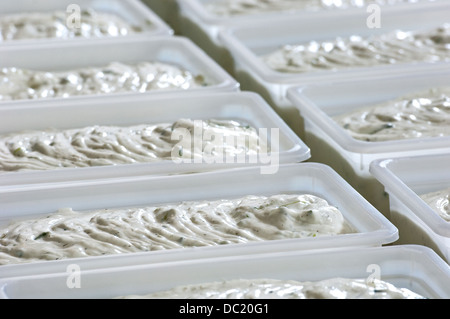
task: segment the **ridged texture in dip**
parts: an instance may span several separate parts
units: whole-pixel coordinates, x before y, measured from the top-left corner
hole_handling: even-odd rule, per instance
[[[47,71],[26,69],[14,67],[8,67],[0,68],[0,101],[11,100],[51,98],[60,97],[65,98],[73,96],[130,92],[139,93],[157,90],[177,89],[185,90],[208,85],[201,74],[196,75],[191,72],[173,64],[158,62],[142,62],[134,64],[130,64],[119,62],[113,62],[101,67],[87,67],[65,71]]]
[[[371,106],[363,107],[352,112],[339,115],[334,117],[334,120],[348,132],[354,138],[360,140],[373,142],[432,137],[450,136],[450,88],[436,88],[425,91],[406,95],[394,100]]]
[[[286,73],[299,73],[326,70],[335,70],[359,67],[366,67],[404,63],[450,61],[450,24],[445,24],[430,30],[420,31],[397,31],[377,36],[365,37],[355,35],[348,37],[340,37],[326,41],[312,41],[301,44],[288,44],[275,51],[262,56],[263,61],[273,70]]]
[[[445,221],[450,222],[450,187],[445,189],[424,194],[420,196],[432,209],[442,217]]]
[[[98,125],[72,129],[61,130],[53,129],[12,133],[0,136],[0,171],[46,170],[73,167],[85,167],[140,163],[163,161],[175,161],[203,159],[207,157],[224,160],[224,156],[254,156],[259,153],[268,151],[265,141],[259,137],[257,130],[245,123],[233,120],[225,119],[194,120],[189,119],[180,119],[172,123],[145,124],[129,126],[102,126]],[[228,137],[233,139],[234,143],[228,143]]]
[[[369,282],[363,279],[356,279],[336,277],[324,280],[312,282],[308,281],[303,282],[291,280],[263,279],[240,279],[218,282],[211,282],[195,285],[178,286],[170,290],[143,295],[130,295],[117,297],[120,299],[217,299],[425,299],[424,297],[406,288],[399,288],[385,281],[380,280],[376,280]]]
[[[310,194],[292,195],[277,194],[272,196],[246,196],[241,198],[206,201],[190,201],[179,203],[136,208],[109,209],[79,212],[68,209],[62,209],[56,213],[46,217],[27,220],[18,220],[0,231],[0,265],[8,264],[81,257],[193,247],[235,244],[273,240],[337,235],[352,232],[340,211],[322,198]]]
[[[2,14],[0,17],[0,42],[27,39],[60,39],[83,38],[94,38],[124,36],[141,32],[142,28],[128,23],[118,15],[104,12],[98,12],[94,9],[80,10],[79,25],[75,25],[76,21],[72,21],[71,16],[64,11],[44,12],[35,12],[11,14]]]
[[[363,8],[370,4],[387,5],[392,5],[402,3],[410,3],[419,2],[416,0],[221,0],[217,1],[212,1],[205,4],[206,9],[212,13],[219,16],[231,16],[256,14],[269,12],[304,11],[314,11],[332,9]]]

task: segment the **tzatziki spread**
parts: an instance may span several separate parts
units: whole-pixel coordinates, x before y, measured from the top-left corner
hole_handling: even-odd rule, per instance
[[[0,101],[27,99],[35,99],[60,97],[65,98],[73,96],[130,92],[137,93],[158,90],[176,89],[185,90],[201,87],[208,85],[205,78],[199,74],[195,74],[176,65],[162,62],[145,62],[130,64],[119,62],[113,62],[101,67],[87,67],[65,71],[50,71],[26,69],[15,67],[6,67],[0,68]]]
[[[315,11],[331,9],[364,8],[370,4],[385,5],[392,5],[400,3],[413,3],[419,0],[220,0],[218,1],[214,1],[206,2],[205,6],[207,10],[216,15],[221,16],[231,16],[257,14],[269,12],[304,11]]]
[[[409,94],[390,101],[357,109],[351,112],[335,116],[334,120],[350,134],[354,138],[359,140],[372,142],[419,138],[450,136],[450,88],[434,88],[422,92]]]
[[[77,211],[67,208],[41,218],[14,221],[0,231],[0,265],[48,260],[161,250],[191,247],[212,246],[274,240],[331,236],[354,232],[340,211],[322,198],[311,194],[277,194],[270,196],[262,196],[250,195],[233,199],[187,201],[179,203],[132,208],[120,208],[85,211]]]
[[[0,15],[0,43],[14,40],[33,39],[60,39],[83,38],[94,38],[124,36],[141,32],[142,28],[138,26],[129,24],[123,19],[115,14],[103,12],[98,12],[91,8],[86,10],[80,10],[79,15],[72,20],[66,11],[40,12],[32,12]]]
[[[62,168],[102,166],[124,164],[143,163],[161,161],[173,161],[177,163],[191,160],[211,158],[224,160],[224,157],[255,156],[269,151],[265,139],[261,137],[255,128],[243,122],[229,119],[216,119],[202,120],[180,119],[175,122],[126,126],[115,126],[97,125],[80,128],[59,130],[55,129],[28,131],[0,135],[0,173],[5,172],[31,170],[46,170]]]
[[[169,290],[141,295],[129,295],[117,297],[117,299],[234,299],[425,299],[424,297],[406,288],[399,288],[388,282],[376,279],[372,281],[361,279],[357,279],[338,277],[317,281],[304,281],[269,279],[240,279],[179,286]]]
[[[450,23],[432,29],[423,31],[405,31],[399,30],[389,33],[376,36],[363,37],[356,34],[348,37],[339,37],[325,41],[313,41],[297,44],[288,44],[261,57],[265,64],[270,68],[276,71],[286,73],[300,73],[324,70],[334,70],[385,65],[391,65],[401,63],[450,61]]]
[[[441,217],[446,221],[450,222],[450,186],[448,188],[420,195],[421,198]]]

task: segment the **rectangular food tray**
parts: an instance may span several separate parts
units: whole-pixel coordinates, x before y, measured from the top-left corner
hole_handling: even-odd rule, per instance
[[[69,207],[76,211],[121,207],[138,207],[168,203],[178,203],[183,201],[231,199],[248,195],[303,194],[307,193],[321,197],[340,210],[344,218],[355,232],[331,236],[308,237],[203,247],[197,247],[102,256],[6,265],[0,266],[0,276],[4,277],[15,276],[20,273],[50,273],[64,269],[68,264],[77,263],[85,269],[120,266],[145,262],[160,262],[211,257],[249,255],[259,253],[290,251],[302,251],[325,248],[364,247],[380,246],[391,243],[398,239],[397,229],[384,216],[365,200],[335,172],[327,166],[315,163],[282,164],[275,174],[261,174],[259,166],[170,176],[139,176],[78,182],[28,185],[21,187],[0,190],[0,226],[5,226],[14,220],[48,215],[61,208]]]
[[[28,275],[0,279],[0,298],[17,299],[47,299],[74,299],[79,298],[106,299],[130,295],[142,295],[170,289],[177,286],[213,282],[218,282],[235,279],[269,279],[308,281],[316,281],[339,277],[368,280],[375,278],[388,282],[399,288],[406,288],[429,299],[448,299],[450,295],[450,270],[447,264],[430,249],[422,246],[405,245],[401,246],[353,248],[334,250],[297,251],[226,257],[209,258],[174,262],[152,263],[112,268],[85,269],[73,263],[67,271],[62,270],[50,275]]]
[[[307,43],[311,41],[321,42],[334,40],[338,37],[346,37],[354,35],[363,36],[374,36],[389,33],[398,30],[425,30],[436,27],[448,22],[449,3],[439,2],[420,5],[402,6],[397,9],[393,6],[383,6],[380,10],[381,22],[379,27],[373,28],[368,25],[369,13],[365,11],[328,12],[319,16],[312,14],[300,18],[295,15],[284,15],[270,21],[270,28],[267,21],[235,25],[219,30],[218,39],[234,58],[234,75],[244,88],[250,86],[257,88],[263,94],[272,100],[274,104],[281,108],[288,108],[292,105],[286,96],[287,89],[296,85],[319,83],[332,80],[336,81],[355,80],[378,77],[388,74],[412,74],[431,69],[439,69],[448,62],[425,63],[427,62],[389,64],[377,66],[357,67],[335,70],[323,70],[299,73],[286,73],[273,70],[264,63],[260,57],[276,50],[284,45]]]
[[[170,92],[174,94],[198,91],[206,92],[235,91],[239,90],[239,83],[225,71],[212,59],[189,39],[181,36],[152,36],[150,37],[110,39],[102,41],[86,42],[54,43],[42,44],[38,46],[28,45],[0,47],[0,67],[12,67],[51,72],[68,71],[80,68],[97,67],[104,67],[110,63],[117,62],[128,64],[135,64],[143,62],[158,62],[176,66],[204,79],[206,85],[187,89],[175,88],[151,90],[146,92],[119,92],[112,94],[116,97],[122,96],[127,97],[138,94],[146,95]],[[60,102],[68,98],[60,97],[53,98],[6,100],[0,101],[0,106],[23,102],[35,104],[50,99]],[[108,93],[90,94],[70,96],[71,100],[97,97],[103,99]]]
[[[173,123],[180,119],[202,120],[217,119],[241,121],[255,128],[259,137],[269,145],[279,146],[265,156],[258,154],[253,160],[233,158],[214,161],[191,159],[182,162],[171,159],[156,162],[121,164],[105,166],[78,167],[74,168],[68,167],[48,170],[4,171],[0,173],[0,187],[20,187],[27,184],[46,183],[61,181],[86,180],[141,175],[145,174],[166,175],[195,172],[244,166],[261,166],[261,172],[269,174],[277,170],[277,164],[303,162],[310,157],[309,148],[279,117],[260,96],[251,92],[198,92],[185,95],[169,94],[124,96],[99,99],[68,99],[60,101],[49,100],[38,103],[17,103],[7,106],[0,107],[0,116],[2,123],[0,134],[4,134],[32,130],[44,130],[49,128],[62,129],[80,128],[96,125],[107,125],[128,126],[144,124]],[[197,138],[194,131],[191,138]]]
[[[107,13],[116,15],[131,25],[141,28],[141,32],[126,36],[135,38],[153,36],[173,36],[173,29],[154,12],[138,0],[77,0],[76,2],[69,0],[48,0],[44,1],[24,0],[18,0],[16,1],[2,1],[0,4],[0,20],[2,15],[6,16],[15,14],[49,12],[59,11],[66,12],[67,21],[77,13],[76,10],[84,11],[82,10],[92,9],[99,13]],[[0,47],[21,45],[25,44],[30,45],[37,45],[47,43],[61,43],[61,39],[55,38],[41,38],[37,39],[20,39],[0,42]],[[95,42],[104,40],[104,37],[86,38],[79,37],[66,40],[70,42]],[[117,39],[121,37],[110,37],[113,39]]]

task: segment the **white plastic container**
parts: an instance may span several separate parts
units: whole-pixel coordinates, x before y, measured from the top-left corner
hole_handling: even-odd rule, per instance
[[[331,166],[376,207],[388,216],[389,212],[389,203],[382,186],[369,172],[369,165],[374,159],[444,153],[449,151],[450,137],[427,138],[378,142],[367,142],[354,139],[334,121],[333,117],[359,108],[392,100],[406,94],[435,87],[448,86],[450,78],[450,68],[446,67],[438,71],[428,71],[409,76],[403,74],[393,75],[369,79],[359,79],[343,81],[337,80],[299,86],[289,89],[287,96],[299,111],[301,119],[296,125],[302,125],[303,139],[311,150],[311,161],[321,162]]]
[[[46,100],[38,104],[20,103],[0,107],[0,118],[2,122],[0,134],[12,133],[27,130],[42,130],[52,127],[58,129],[80,128],[95,125],[112,125],[127,126],[145,124],[171,123],[184,118],[195,120],[220,119],[233,119],[247,123],[256,129],[259,137],[270,146],[274,146],[269,155],[259,154],[253,161],[249,158],[218,161],[190,159],[183,162],[172,160],[148,163],[138,163],[104,166],[69,168],[46,170],[0,172],[0,187],[38,183],[141,175],[146,174],[162,175],[212,170],[245,166],[261,166],[261,172],[269,174],[276,171],[278,164],[302,162],[310,157],[309,149],[302,141],[279,117],[262,98],[255,93],[237,91],[239,92],[200,92],[188,94],[169,94],[124,96],[93,99],[68,99],[61,101]]]
[[[442,218],[425,202],[421,199],[421,195],[440,190],[450,187],[450,148],[446,155],[427,155],[412,157],[404,157],[392,159],[380,159],[371,163],[370,170],[375,178],[383,184],[389,196],[391,215],[391,221],[398,227],[400,236],[397,244],[413,243],[427,246],[432,248],[443,258],[450,263],[450,224]]]
[[[315,20],[327,19],[331,17],[339,15],[345,12],[367,12],[367,5],[359,6],[352,6],[343,8],[333,7],[320,9],[316,8],[306,8],[304,9],[294,8],[287,10],[254,12],[250,14],[220,15],[212,11],[209,6],[219,5],[224,0],[183,0],[178,2],[177,19],[171,19],[170,24],[177,32],[190,38],[203,49],[228,71],[232,72],[232,59],[229,54],[227,49],[220,40],[219,35],[219,31],[234,27],[245,26],[257,23],[263,24],[263,29],[270,25],[269,29],[280,20],[282,20],[288,16],[295,16],[295,20],[301,20],[308,17],[314,16]],[[427,7],[434,4],[434,1],[420,0],[418,2],[404,3],[386,3],[381,6],[382,10],[395,8],[397,10],[409,9],[411,7],[419,9],[423,6]],[[157,0],[145,0],[145,2],[162,2]]]
[[[122,266],[128,264],[152,263],[199,258],[247,255],[262,253],[290,251],[304,251],[314,249],[354,247],[377,247],[394,242],[398,239],[397,229],[384,216],[365,200],[356,191],[328,166],[315,163],[280,164],[279,170],[273,174],[261,174],[259,167],[252,167],[168,176],[140,176],[67,183],[67,182],[39,185],[27,185],[15,188],[3,188],[0,192],[0,226],[6,225],[13,220],[47,215],[62,207],[70,207],[76,211],[120,207],[137,207],[193,200],[233,199],[247,195],[271,195],[283,193],[308,193],[321,197],[338,208],[355,232],[340,235],[266,241],[203,247],[197,247],[103,256],[7,265],[0,266],[0,277],[16,276],[23,272],[34,273],[50,273],[64,269],[69,265],[75,263],[86,269]]]
[[[287,73],[274,71],[262,61],[261,56],[270,53],[287,44],[293,44],[306,43],[310,41],[320,41],[333,40],[337,37],[342,37],[354,35],[367,36],[384,34],[399,29],[412,31],[433,28],[447,22],[450,3],[439,2],[427,5],[404,7],[400,11],[393,8],[382,8],[381,13],[381,21],[380,28],[369,28],[366,23],[370,13],[362,12],[346,12],[322,14],[319,19],[314,15],[310,15],[300,18],[294,16],[286,15],[276,21],[272,21],[265,23],[250,23],[224,29],[219,31],[219,39],[230,53],[233,59],[233,75],[241,85],[241,89],[254,91],[262,95],[297,133],[302,134],[294,127],[299,118],[298,112],[286,95],[288,89],[294,86],[331,81],[339,81],[350,80],[357,81],[361,79],[378,77],[388,74],[415,74],[432,69],[438,70],[449,63],[444,62],[436,63],[401,63],[389,65],[343,69],[338,71],[332,70],[327,70],[299,73]]]
[[[0,298],[19,299],[37,298],[41,299],[112,298],[134,294],[141,295],[170,289],[176,286],[237,279],[252,279],[269,278],[282,280],[317,281],[337,277],[342,277],[368,280],[375,278],[386,281],[398,287],[405,288],[431,299],[448,299],[450,295],[450,267],[430,249],[422,246],[406,245],[398,246],[330,250],[298,251],[230,257],[198,259],[186,261],[132,265],[115,268],[100,268],[94,269],[74,268],[78,265],[73,263],[72,268],[48,275],[28,275],[0,279]],[[80,276],[75,279],[71,278],[74,274]]]
[[[110,39],[102,41],[86,42],[71,42],[63,45],[56,43],[49,43],[36,46],[31,44],[27,45],[3,47],[0,48],[0,67],[14,67],[57,72],[87,67],[100,67],[112,62],[119,62],[132,64],[142,62],[161,62],[176,65],[196,75],[203,76],[208,85],[185,90],[179,89],[154,90],[143,93],[126,92],[113,94],[117,97],[129,97],[136,94],[146,95],[167,92],[177,93],[197,91],[205,92],[230,91],[235,91],[239,89],[239,83],[225,71],[212,59],[190,40],[184,37],[170,36],[153,36],[151,37]],[[38,100],[24,100],[0,101],[0,108],[4,105],[23,101],[35,104]],[[94,97],[105,98],[105,94],[70,96],[70,99],[85,99],[85,97]],[[56,97],[52,99],[60,102],[66,98]]]
[[[178,0],[178,14],[183,18],[187,18],[194,23],[207,34],[210,39],[218,44],[218,29],[239,26],[243,26],[249,23],[266,23],[273,20],[276,21],[293,15],[297,19],[301,19],[314,14],[316,19],[320,19],[322,14],[324,18],[331,15],[338,15],[343,13],[368,12],[367,5],[343,7],[332,7],[320,9],[318,8],[307,8],[303,9],[299,8],[294,8],[283,10],[264,11],[245,14],[245,13],[233,15],[220,15],[209,9],[226,1],[222,0]],[[418,9],[435,5],[444,1],[440,0],[420,0],[416,2],[411,1],[410,3],[403,2],[393,3],[385,3],[379,6],[383,9],[390,9],[403,10],[411,8]],[[162,2],[155,0],[144,0],[144,2],[152,3]],[[149,7],[157,7],[155,3]],[[164,4],[165,9],[170,6]],[[177,2],[176,0],[167,2]],[[179,30],[184,32],[187,30]]]
[[[62,11],[65,12],[68,18],[78,10],[94,9],[97,12],[113,14],[118,16],[131,25],[141,28],[142,31],[134,35],[128,35],[127,37],[169,36],[173,35],[173,29],[154,12],[138,0],[79,0],[75,1],[67,0],[48,0],[44,1],[24,0],[17,0],[15,1],[2,1],[0,4],[0,17],[15,14]],[[61,43],[61,39],[49,38],[43,38],[41,39],[23,39],[11,41],[5,41],[0,43],[0,47],[25,44],[33,44],[37,45],[43,43]],[[91,41],[101,41],[105,38],[80,38],[67,39],[70,41],[81,42]]]

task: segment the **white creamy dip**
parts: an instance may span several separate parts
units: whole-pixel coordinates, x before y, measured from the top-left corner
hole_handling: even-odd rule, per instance
[[[350,68],[398,64],[398,63],[450,61],[450,24],[445,24],[430,30],[420,31],[397,31],[377,36],[363,37],[358,35],[354,35],[346,38],[342,37],[320,42],[316,41],[300,44],[288,44],[275,51],[261,57],[266,64],[275,71],[289,73],[299,73],[323,70],[334,70]]]
[[[104,12],[98,12],[93,9],[80,10],[79,20],[72,21],[70,16],[65,11],[43,12],[19,13],[0,16],[0,42],[5,41],[28,39],[35,39],[52,38],[59,39],[82,38],[93,38],[123,36],[140,32],[142,27],[131,25],[117,15]]]
[[[271,196],[247,196],[230,200],[190,201],[180,203],[145,207],[108,209],[78,212],[71,209],[63,209],[46,217],[26,220],[19,220],[0,230],[0,265],[38,261],[137,252],[191,247],[224,245],[273,240],[339,235],[353,231],[337,208],[328,204],[326,200],[310,194],[279,194]]]
[[[49,98],[60,97],[64,98],[81,95],[132,92],[139,93],[156,90],[177,89],[185,90],[208,85],[202,75],[197,75],[176,65],[159,62],[142,62],[134,64],[128,64],[120,62],[113,62],[101,67],[87,67],[65,71],[50,71],[34,70],[11,67],[0,68],[0,101],[11,100]]]
[[[426,203],[446,221],[450,222],[450,187],[445,189],[437,191],[424,194],[420,196]]]
[[[419,0],[220,0],[218,1],[212,1],[205,4],[206,9],[219,16],[230,16],[256,14],[267,12],[292,11],[304,10],[313,11],[332,9],[363,8],[370,4],[387,5],[391,5],[401,3],[413,3]]]
[[[172,123],[143,124],[130,126],[103,126],[97,125],[80,128],[60,130],[54,129],[20,132],[0,135],[0,172],[31,170],[45,170],[72,167],[85,167],[152,162],[167,160],[178,161],[202,159],[206,157],[221,159],[226,156],[254,156],[259,153],[268,151],[265,140],[261,138],[255,128],[239,121],[224,119],[194,120],[189,119],[180,119]],[[229,142],[231,136],[234,142]]]
[[[141,295],[130,295],[117,297],[121,299],[425,299],[424,297],[413,292],[405,288],[399,288],[385,281],[379,280],[375,280],[371,282],[363,279],[355,279],[338,277],[314,282],[310,281],[303,282],[292,280],[262,279],[239,279],[217,282],[211,282],[195,285],[178,286],[170,290]]]
[[[334,120],[348,132],[355,139],[374,142],[404,139],[432,137],[450,136],[450,88],[435,88],[428,90],[410,94],[400,97],[394,100],[375,105],[360,108],[352,112],[339,115],[334,117]]]

